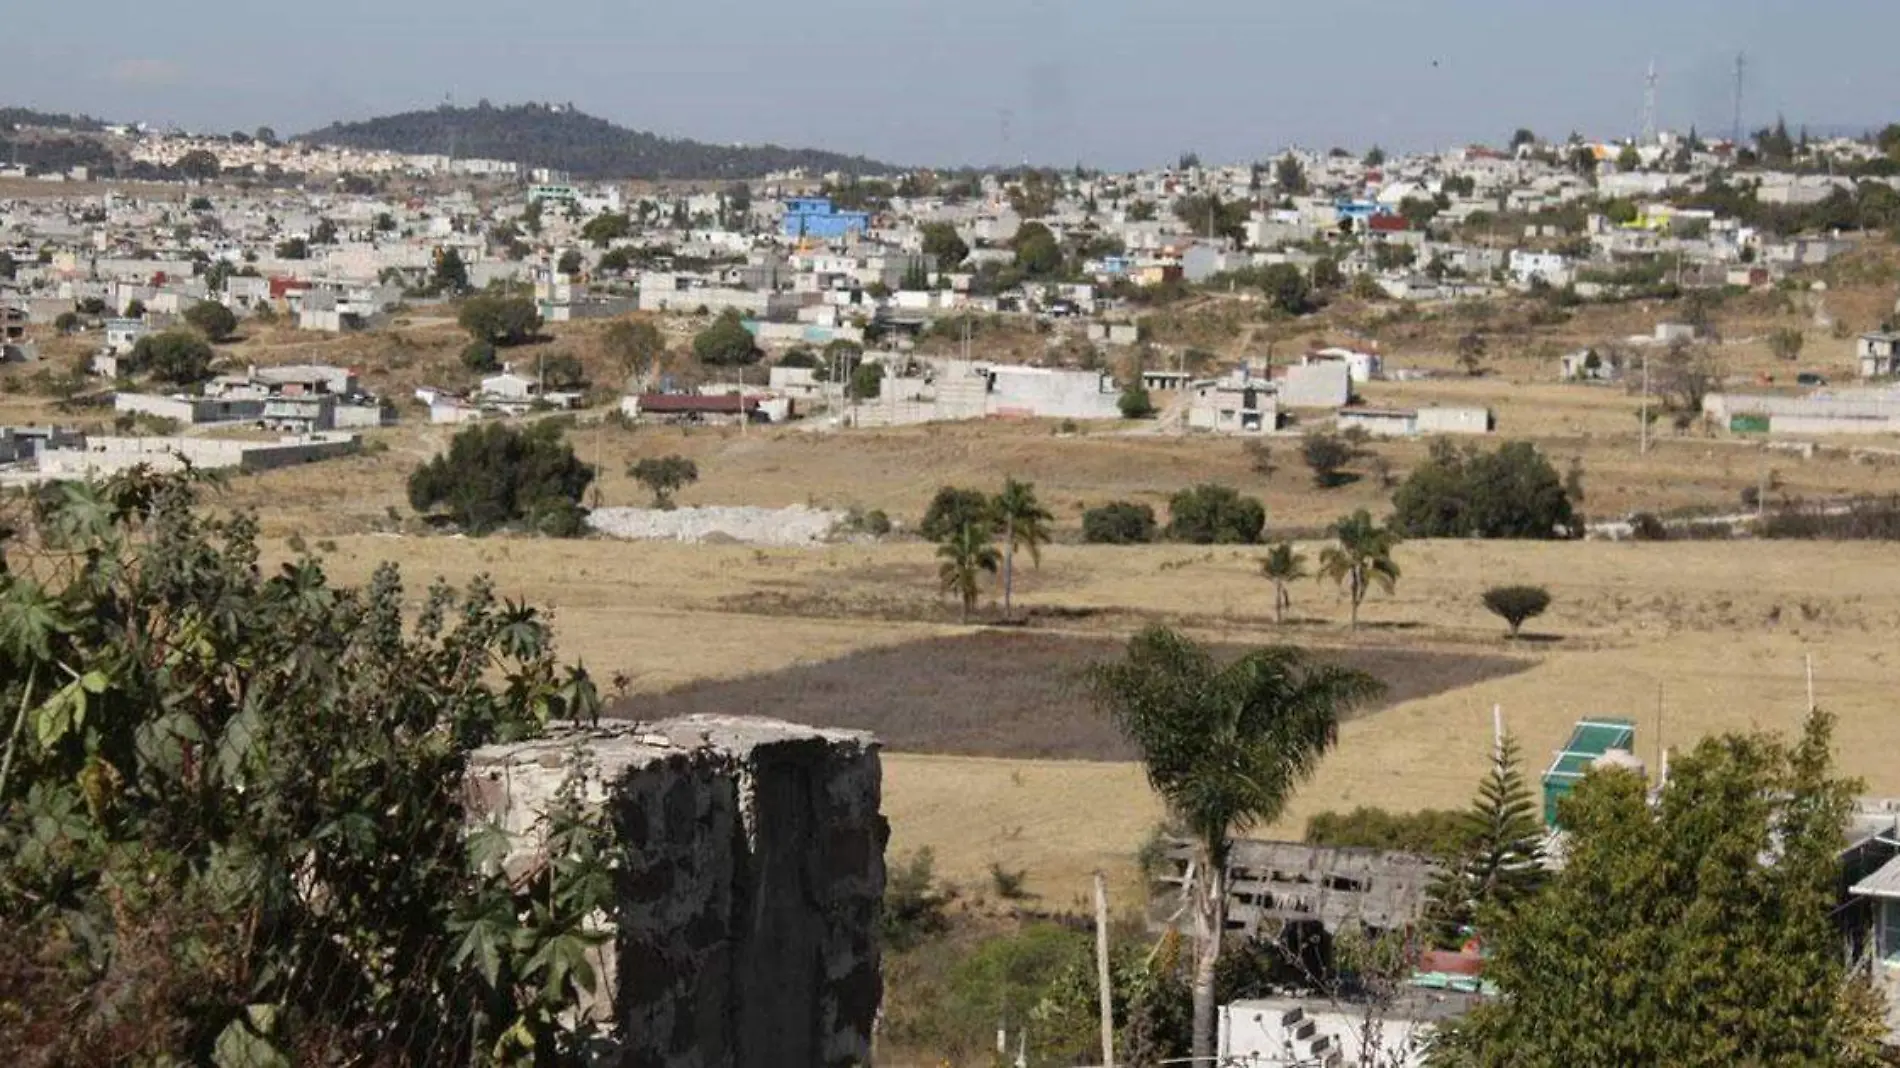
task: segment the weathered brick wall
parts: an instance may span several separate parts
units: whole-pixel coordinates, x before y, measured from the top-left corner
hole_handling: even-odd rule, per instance
[[[691,717],[652,725],[611,726],[477,752],[472,770],[471,818],[495,819],[518,838],[514,864],[535,862],[538,818],[583,747],[591,799],[606,807],[620,844],[621,892],[611,959],[604,961],[620,1043],[619,1064],[632,1068],[757,1068],[768,1066],[841,1067],[870,1064],[870,1037],[881,989],[876,928],[884,881],[883,852],[888,830],[881,814],[878,749],[868,736],[737,717]]]

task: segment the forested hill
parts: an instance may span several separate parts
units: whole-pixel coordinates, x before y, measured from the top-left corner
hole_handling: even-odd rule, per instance
[[[566,171],[578,178],[745,178],[796,168],[816,173],[835,171],[854,174],[886,173],[894,169],[876,161],[831,152],[766,145],[729,146],[666,138],[625,128],[567,107],[536,104],[496,107],[485,104],[474,107],[414,111],[351,123],[339,123],[299,136],[303,142],[414,154],[453,154],[466,158],[489,158]]]
[[[103,124],[92,117],[43,112],[28,108],[0,106],[0,131],[16,127],[38,127],[89,132],[97,131],[103,128]]]

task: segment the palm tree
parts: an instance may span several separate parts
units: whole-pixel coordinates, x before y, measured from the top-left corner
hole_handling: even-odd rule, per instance
[[[960,598],[963,620],[967,622],[976,605],[979,592],[979,578],[983,572],[995,573],[998,569],[999,557],[987,529],[978,523],[966,522],[949,535],[938,547],[940,590],[945,593],[954,593]]]
[[[1276,624],[1284,622],[1284,613],[1290,606],[1289,584],[1307,577],[1306,557],[1297,552],[1291,542],[1282,542],[1273,546],[1267,555],[1260,562],[1263,576],[1271,581],[1275,588],[1275,614]]]
[[[991,508],[996,521],[1002,526],[1005,547],[1003,569],[1004,615],[1010,615],[1013,599],[1014,556],[1019,544],[1027,549],[1035,567],[1040,568],[1040,547],[1050,541],[1048,525],[1055,517],[1036,499],[1033,484],[1006,478],[1003,490],[992,499]]]
[[[1278,819],[1295,788],[1311,775],[1323,753],[1334,744],[1341,714],[1380,691],[1378,680],[1353,670],[1310,663],[1298,649],[1285,646],[1258,649],[1223,667],[1208,650],[1164,627],[1154,625],[1132,638],[1124,659],[1094,667],[1091,677],[1096,698],[1142,755],[1148,780],[1192,841],[1193,853],[1188,890],[1194,916],[1195,941],[1193,1055],[1199,1062],[1211,1060],[1214,1039],[1215,977],[1226,920],[1227,865],[1233,837]]]
[[[1356,629],[1359,608],[1371,586],[1376,584],[1389,595],[1400,576],[1400,569],[1390,554],[1401,540],[1395,531],[1374,523],[1366,509],[1360,509],[1351,516],[1336,522],[1331,529],[1337,541],[1336,545],[1325,549],[1320,556],[1318,578],[1329,579],[1346,586],[1350,597],[1352,627]]]

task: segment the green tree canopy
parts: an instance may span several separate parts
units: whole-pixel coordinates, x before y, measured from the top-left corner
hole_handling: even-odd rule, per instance
[[[1171,540],[1200,544],[1253,544],[1258,542],[1264,529],[1266,518],[1264,506],[1258,499],[1243,496],[1230,486],[1208,483],[1179,491],[1170,498],[1170,519],[1166,533]]]
[[[1124,501],[1117,501],[1084,511],[1083,518],[1083,535],[1086,542],[1094,544],[1139,544],[1151,542],[1155,538],[1157,527],[1154,510],[1146,504]]]
[[[542,324],[536,305],[530,298],[483,294],[470,297],[463,302],[457,322],[473,339],[504,347],[524,344],[535,337]]]
[[[603,249],[614,240],[624,238],[631,233],[631,221],[627,215],[619,213],[605,212],[588,221],[581,229],[581,238]]]
[[[1579,522],[1563,478],[1535,446],[1527,442],[1510,442],[1487,454],[1472,447],[1461,450],[1445,439],[1434,442],[1427,460],[1414,469],[1394,495],[1393,527],[1406,537],[1550,539],[1576,536]]]
[[[141,337],[131,352],[129,362],[136,371],[148,374],[158,381],[182,386],[195,384],[209,377],[214,355],[212,348],[201,336],[189,330],[174,329]]]
[[[236,315],[222,304],[208,300],[192,305],[184,314],[185,321],[212,342],[222,342],[229,338],[237,328],[238,322]]]
[[[727,308],[719,314],[707,328],[695,336],[692,348],[700,363],[710,366],[742,366],[757,362],[762,355],[751,332],[746,329],[743,319],[735,309]]]
[[[1843,833],[1857,784],[1834,778],[1829,767],[1833,717],[1815,712],[1795,745],[1764,735],[1710,737],[1671,764],[1669,785],[1652,805],[1644,777],[1620,768],[1593,770],[1561,804],[1560,816],[1567,835],[1563,870],[1489,931],[1487,976],[1505,995],[1478,1008],[1440,1043],[1446,1065],[1679,1065],[1694,1068],[1752,1064],[1877,1065],[1873,1037],[1883,1032],[1878,1005],[1848,975],[1833,914],[1839,903]]]
[[[1282,542],[1273,546],[1260,563],[1262,574],[1275,588],[1275,623],[1284,622],[1284,614],[1291,604],[1288,588],[1291,583],[1308,577],[1306,557],[1298,552],[1291,542]]]
[[[947,222],[933,222],[922,226],[922,250],[936,265],[940,271],[950,271],[962,264],[969,254],[969,246],[959,235],[953,225]]]
[[[1360,672],[1310,662],[1299,650],[1285,646],[1257,649],[1224,666],[1205,648],[1164,627],[1153,626],[1132,638],[1123,659],[1096,666],[1091,675],[1098,701],[1140,753],[1148,781],[1193,842],[1197,856],[1191,893],[1195,934],[1193,1054],[1208,1059],[1214,1039],[1214,980],[1226,928],[1226,869],[1233,838],[1278,818],[1297,787],[1311,776],[1323,754],[1333,746],[1342,714],[1378,693],[1381,684]]]
[[[1319,561],[1318,578],[1332,580],[1346,590],[1350,598],[1351,624],[1356,629],[1360,604],[1375,585],[1390,595],[1400,576],[1400,569],[1391,554],[1401,540],[1396,532],[1374,522],[1366,509],[1361,509],[1337,522],[1331,528],[1336,543],[1322,551]]]
[[[947,486],[939,487],[919,524],[919,532],[925,539],[942,542],[964,525],[993,526],[990,497],[981,490]]]
[[[1062,252],[1059,244],[1048,227],[1038,222],[1028,222],[1019,229],[1012,242],[1016,257],[1016,265],[1030,277],[1041,277],[1051,275],[1060,271],[1062,264]]]
[[[1039,569],[1041,548],[1049,542],[1051,537],[1049,526],[1055,516],[1045,508],[1035,494],[1033,484],[1006,477],[1004,487],[990,502],[991,521],[1000,529],[1005,549],[1003,574],[1004,596],[1004,610],[1006,617],[1013,605],[1014,560],[1018,547],[1028,549],[1033,565]]]
[[[645,318],[617,319],[602,334],[602,347],[618,369],[630,380],[644,380],[658,368],[666,350],[665,337],[653,322]]]
[[[1150,391],[1136,379],[1123,388],[1117,402],[1117,407],[1123,418],[1132,420],[1150,418],[1155,414],[1156,410]]]
[[[1286,315],[1300,315],[1313,310],[1311,286],[1305,274],[1295,265],[1288,263],[1269,264],[1258,272],[1258,283],[1270,306]]]
[[[1461,838],[1453,860],[1429,888],[1429,911],[1441,945],[1458,946],[1471,934],[1510,920],[1510,913],[1539,891],[1548,879],[1543,846],[1544,826],[1522,773],[1516,741],[1507,734],[1498,740],[1491,767],[1469,809],[1460,816]]]
[[[1539,586],[1519,585],[1508,585],[1487,589],[1482,596],[1482,602],[1487,611],[1505,620],[1510,629],[1510,637],[1516,638],[1524,622],[1545,612],[1551,603],[1551,596],[1545,588]]]
[[[697,481],[699,476],[697,465],[693,460],[679,455],[643,458],[629,467],[628,474],[653,494],[653,507],[661,509],[674,508],[673,495],[677,490]]]
[[[511,1063],[579,1059],[587,1036],[575,1007],[595,990],[596,915],[614,905],[604,826],[580,814],[570,791],[550,806],[546,848],[565,861],[528,873],[499,866],[509,842],[470,826],[468,756],[476,746],[537,736],[551,717],[595,718],[600,705],[586,673],[558,662],[547,619],[530,606],[501,603],[488,583],[406,592],[393,565],[379,567],[365,588],[334,586],[315,558],[262,566],[255,519],[196,510],[191,479],[137,470],[98,484],[64,484],[16,518],[33,537],[6,543],[0,566],[0,701],[29,728],[9,730],[0,764],[0,934],[11,948],[0,963],[7,991],[0,1046],[47,1064]]]
[[[539,532],[556,536],[578,536],[584,529],[581,497],[596,475],[593,469],[576,458],[559,422],[547,419],[525,427],[499,422],[473,425],[455,434],[448,450],[419,467],[409,478],[408,493],[411,505],[419,514],[440,511],[470,534],[484,534],[511,523],[524,523]]]
[[[985,572],[993,574],[999,569],[999,555],[993,544],[989,523],[977,521],[966,521],[949,533],[938,546],[939,570],[939,584],[942,592],[956,595],[959,599],[962,617],[967,621],[975,609],[980,591],[980,577]]]
[[[468,272],[465,263],[457,250],[451,248],[438,251],[434,258],[431,276],[431,287],[435,292],[454,295],[464,292],[469,288]]]

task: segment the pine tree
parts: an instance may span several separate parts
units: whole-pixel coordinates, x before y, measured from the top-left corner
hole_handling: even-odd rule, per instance
[[[1517,742],[1507,734],[1498,742],[1491,769],[1481,784],[1470,809],[1462,815],[1465,845],[1459,858],[1431,887],[1431,908],[1443,943],[1453,945],[1462,942],[1468,930],[1479,927],[1490,913],[1510,910],[1542,888],[1548,874],[1544,865],[1543,828],[1519,765]]]

